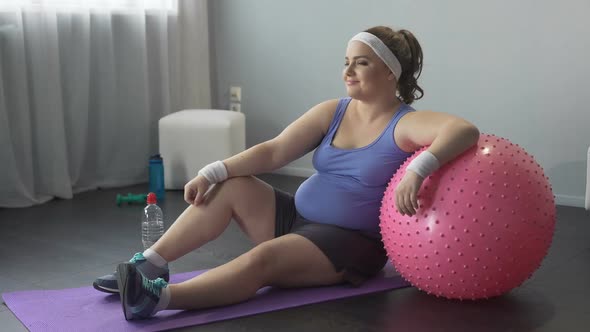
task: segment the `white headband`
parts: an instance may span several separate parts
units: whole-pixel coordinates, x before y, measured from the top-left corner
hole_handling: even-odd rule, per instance
[[[349,43],[353,41],[358,41],[362,42],[371,48],[374,52],[387,66],[391,70],[395,76],[398,81],[401,76],[402,72],[401,64],[395,56],[387,46],[378,38],[374,35],[370,33],[366,32],[361,32],[356,35],[352,37]]]

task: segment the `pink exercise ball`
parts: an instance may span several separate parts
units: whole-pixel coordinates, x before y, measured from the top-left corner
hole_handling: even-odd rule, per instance
[[[556,210],[551,186],[541,167],[530,154],[517,145],[497,136],[481,134],[478,143],[425,179],[418,194],[420,206],[415,216],[403,216],[396,210],[394,190],[405,173],[406,165],[426,148],[419,150],[404,163],[392,178],[385,192],[380,211],[380,226],[383,242],[389,258],[400,274],[414,286],[428,293],[451,299],[476,299],[493,297],[503,294],[520,285],[532,275],[546,255],[551,243],[555,227]]]

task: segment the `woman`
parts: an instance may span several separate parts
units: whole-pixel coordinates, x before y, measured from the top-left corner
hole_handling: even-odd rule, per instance
[[[388,181],[405,159],[422,146],[430,146],[408,166],[395,194],[397,208],[402,214],[413,215],[419,209],[417,194],[425,177],[475,144],[479,136],[479,129],[463,119],[447,114],[425,111],[416,112],[409,105],[424,94],[417,82],[422,66],[422,52],[419,43],[409,31],[378,26],[356,35],[348,43],[343,74],[349,98],[326,101],[315,106],[290,125],[278,136],[223,161],[218,161],[205,167],[185,187],[184,198],[190,205],[152,248],[138,254],[128,263],[119,264],[116,274],[98,278],[93,285],[103,291],[120,292],[126,319],[147,318],[164,309],[196,309],[237,303],[251,298],[262,286],[295,287],[329,285],[346,282],[356,286],[381,270],[387,260],[379,234],[379,206]],[[233,218],[256,245],[252,250],[225,264],[187,281],[177,284],[166,284],[169,274],[167,264],[218,237]],[[315,149],[313,165],[318,172],[303,183],[293,196],[276,189],[250,175],[274,171]],[[218,183],[209,193],[205,193],[213,183]]]

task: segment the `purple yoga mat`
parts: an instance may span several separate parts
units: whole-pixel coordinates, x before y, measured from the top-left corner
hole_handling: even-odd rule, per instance
[[[31,331],[156,331],[202,324],[316,303],[384,291],[409,286],[393,269],[389,264],[377,277],[366,281],[361,287],[356,288],[346,285],[292,289],[277,289],[269,287],[261,289],[253,299],[239,304],[209,309],[190,311],[168,310],[160,312],[151,320],[125,321],[118,295],[108,295],[97,291],[91,287],[87,287],[57,290],[40,290],[12,292],[1,294],[8,307],[25,326]],[[188,279],[206,271],[204,270],[172,275],[171,282],[177,283]]]

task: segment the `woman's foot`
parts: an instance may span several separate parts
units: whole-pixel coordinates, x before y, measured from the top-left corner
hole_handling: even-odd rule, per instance
[[[158,267],[145,258],[142,253],[136,253],[129,262],[134,264],[140,272],[150,279],[162,278],[167,282],[169,279],[169,270],[167,265],[163,267]],[[108,293],[119,293],[119,289],[117,283],[117,272],[115,271],[114,273],[97,278],[93,283],[93,287],[97,290]]]
[[[164,309],[169,301],[169,294],[162,294],[169,291],[167,288],[168,284],[164,279],[160,278],[152,280],[143,275],[133,263],[123,263],[118,265],[117,270],[117,282],[123,310],[126,320],[141,319],[152,317],[158,311]]]

